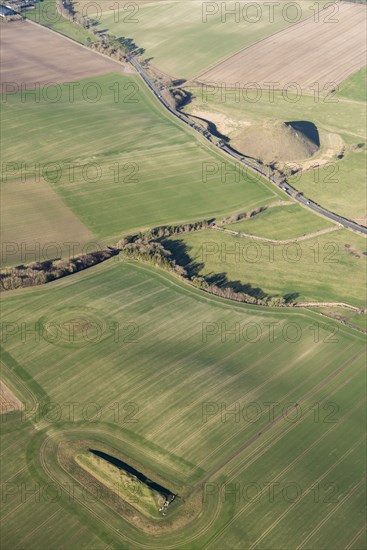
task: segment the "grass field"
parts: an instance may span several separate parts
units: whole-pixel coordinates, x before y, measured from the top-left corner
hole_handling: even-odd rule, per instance
[[[2,509],[0,524],[2,549],[193,550],[311,549],[360,550],[364,547],[366,393],[364,316],[342,309],[270,308],[237,303],[204,292],[156,266],[125,260],[120,256],[43,286],[2,293],[0,401],[9,400],[20,410],[0,414]],[[277,239],[297,237],[332,225],[296,204],[281,205],[288,197],[268,182],[249,174],[237,173],[221,153],[168,114],[135,75],[112,73],[76,81],[72,101],[69,86],[62,86],[59,100],[17,93],[1,103],[3,140],[2,220],[6,244],[16,244],[10,263],[33,260],[23,253],[39,244],[43,253],[54,242],[65,255],[93,239],[103,246],[139,229],[251,211],[276,202],[279,206],[227,227]],[[212,229],[175,236],[177,255],[189,254],[198,273],[235,282],[237,287],[304,300],[340,301],[364,307],[361,289],[365,287],[365,239],[345,229],[288,245],[232,236]],[[178,75],[190,74],[286,25],[276,7],[277,23],[223,24],[217,15],[202,24],[202,3],[168,1],[139,3],[139,24],[115,22],[118,32],[134,38],[159,67]],[[304,97],[298,106],[276,102],[226,106],[226,116],[247,116],[252,120],[270,117],[319,117],[322,139],[334,134],[350,145],[364,141],[362,102],[349,98],[337,105],[311,103]],[[161,496],[90,454],[92,449],[115,456],[177,496],[163,514]],[[341,182],[334,186],[332,199],[362,217],[362,193],[358,174],[352,200]],[[40,71],[54,70],[55,60],[51,54]],[[204,105],[222,114],[222,105],[211,102]],[[97,101],[90,100],[87,90],[101,92]],[[363,155],[349,149],[341,163],[349,162],[349,155]],[[104,14],[102,24],[113,21],[113,13]],[[305,16],[314,2],[302,2]],[[53,0],[42,3],[54,9]],[[199,40],[206,46],[198,51]]]
[[[342,215],[356,220],[360,223],[366,223],[365,197],[366,183],[364,165],[366,161],[366,130],[364,122],[366,110],[366,103],[358,100],[342,98],[342,91],[334,97],[324,99],[318,96],[308,96],[304,94],[297,99],[295,95],[290,94],[288,99],[281,91],[273,94],[265,90],[257,98],[253,90],[246,95],[240,92],[236,94],[227,92],[219,88],[190,88],[194,95],[193,102],[186,107],[188,111],[215,122],[219,130],[234,140],[243,127],[249,125],[260,125],[267,121],[273,122],[306,121],[314,123],[319,131],[320,141],[320,151],[307,161],[309,169],[290,180],[295,187],[323,206]],[[336,158],[344,148],[344,157],[340,160]],[[314,169],[310,167],[318,164],[320,168]],[[292,166],[302,163],[287,163]]]
[[[249,285],[260,293],[279,296],[294,295],[298,301],[343,302],[363,308],[365,297],[362,291],[366,282],[365,255],[365,239],[342,228],[341,230],[295,243],[285,244],[276,244],[258,241],[250,238],[241,238],[217,231],[209,230],[189,234],[179,238],[178,256],[188,254],[200,275],[210,276],[220,280],[224,279],[245,287]]]
[[[334,319],[340,320],[357,328],[362,330],[367,331],[367,313],[358,314],[354,311],[336,307],[334,308],[318,308],[314,310],[321,313]]]
[[[0,224],[2,236],[1,264],[10,265],[35,261],[41,261],[61,256],[72,255],[81,252],[86,244],[94,242],[94,236],[82,223],[63,202],[53,188],[51,184],[45,181],[28,183],[19,181],[2,183],[1,190],[1,219]],[[22,223],[19,222],[21,216]],[[75,242],[75,246],[71,244]]]
[[[24,381],[42,407],[37,414],[33,407],[5,418],[2,436],[3,479],[8,493],[3,506],[3,545],[36,548],[46,545],[102,548],[109,544],[121,548],[200,548],[227,549],[258,544],[267,549],[274,548],[274,540],[286,540],[289,550],[312,536],[313,548],[324,548],[324,538],[340,549],[355,537],[364,522],[358,505],[364,499],[363,486],[359,482],[364,463],[362,437],[365,421],[362,404],[364,399],[363,338],[358,333],[307,311],[285,311],[232,304],[190,288],[162,272],[146,266],[110,261],[78,275],[40,288],[6,295],[3,300],[3,318],[8,323],[24,323],[29,330],[37,323],[54,328],[37,339],[30,331],[25,338],[21,328],[2,338],[5,375],[21,388]],[[93,498],[84,479],[70,477],[75,474],[64,460],[70,449],[83,450],[83,441],[114,449],[159,481],[163,479],[185,497],[153,528],[154,536],[126,521],[101,498]],[[102,332],[98,340],[55,338],[54,327],[77,318],[100,324]],[[31,492],[24,496],[24,485],[40,488],[39,502]],[[55,500],[49,502],[42,492],[48,482]],[[294,483],[302,493],[296,501],[285,498],[286,491],[294,498]],[[228,493],[238,482],[241,493],[237,500]],[[65,487],[73,481],[76,491],[70,500]],[[274,483],[274,499],[269,498],[266,483]],[[274,417],[269,416],[268,402],[276,403]],[[261,496],[253,500],[255,483],[261,487]],[[229,332],[239,324],[240,338]],[[269,323],[273,323],[275,337],[270,337]],[[294,402],[301,413],[294,419]],[[238,418],[228,413],[233,408],[239,412]],[[295,326],[300,336],[294,341]]]
[[[64,18],[56,9],[56,0],[42,0],[42,2],[35,4],[35,9],[30,11],[24,11],[23,15],[29,19],[44,26],[48,27],[82,44],[86,44],[90,41],[97,41],[96,37],[91,32],[72,22]]]
[[[69,89],[63,86],[59,102],[41,100],[39,104],[30,96],[29,101],[22,101],[21,93],[12,95],[3,104],[3,131],[7,138],[3,143],[3,160],[10,168],[3,175],[8,185],[15,189],[21,175],[21,167],[23,162],[26,184],[38,188],[46,180],[45,189],[53,188],[68,208],[97,239],[114,239],[124,232],[166,223],[194,220],[235,211],[252,209],[280,198],[280,193],[274,186],[249,174],[240,178],[229,176],[222,182],[221,172],[232,166],[223,157],[166,113],[138,78],[132,75],[112,74],[92,79],[94,90],[100,91],[100,100],[96,103],[85,100],[85,91],[92,81],[88,79],[76,83],[74,102],[69,102]],[[39,230],[35,218],[27,229],[31,235]],[[33,173],[39,164],[40,183],[35,186]],[[24,214],[22,205],[14,222],[19,226]],[[206,166],[210,166],[210,175],[204,179],[203,173]],[[82,237],[76,230],[74,241],[82,241]],[[3,207],[5,212],[12,207],[5,201]],[[17,169],[11,170],[13,161]]]
[[[366,74],[367,68],[365,67],[344,81],[341,85],[339,89],[339,95],[346,98],[359,101],[366,101],[367,97],[367,89]]]
[[[316,216],[297,204],[292,205],[270,208],[251,218],[239,221],[233,224],[223,226],[231,230],[276,240],[290,239],[302,236],[311,233],[329,228],[335,226],[324,218]]]
[[[367,183],[366,174],[367,152],[366,147],[364,142],[362,150],[347,150],[342,160],[334,161],[321,166],[315,171],[311,169],[298,176],[289,180],[298,189],[318,203],[328,208],[330,211],[335,212],[354,219],[360,224],[366,226],[367,224],[367,215],[363,198],[366,194],[366,187]],[[348,149],[348,142],[356,140],[347,135],[344,140]]]
[[[255,10],[244,1],[227,3],[226,10],[234,10],[238,15],[226,14],[223,3],[216,3],[211,7],[204,3],[194,0],[187,2],[178,2],[174,1],[154,2],[138,6],[138,11],[133,14],[129,11],[117,10],[103,13],[100,18],[100,26],[115,35],[133,38],[137,45],[146,49],[144,57],[152,58],[152,64],[173,77],[188,79],[239,50],[290,25],[283,16],[283,7],[276,3],[273,18],[271,14],[272,9],[263,0],[256,4],[260,7]],[[312,2],[307,0],[302,3],[302,18],[313,16],[310,10]],[[296,14],[290,6],[288,19],[294,18]],[[326,2],[319,2],[320,8]]]

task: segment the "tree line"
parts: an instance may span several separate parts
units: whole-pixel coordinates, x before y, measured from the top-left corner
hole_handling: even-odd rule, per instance
[[[118,255],[123,260],[132,260],[145,262],[170,272],[179,278],[204,291],[217,296],[239,302],[272,307],[291,305],[284,297],[266,295],[261,292],[256,295],[234,288],[230,281],[225,281],[219,284],[212,278],[207,278],[191,272],[185,265],[181,265],[177,260],[172,257],[172,253],[167,247],[167,239],[185,233],[207,229],[215,226],[215,218],[191,223],[159,226],[133,235],[124,236],[113,246],[101,251],[78,255],[70,259],[64,259],[60,258],[2,269],[0,273],[0,290],[8,290],[39,285],[55,280],[80,271]]]

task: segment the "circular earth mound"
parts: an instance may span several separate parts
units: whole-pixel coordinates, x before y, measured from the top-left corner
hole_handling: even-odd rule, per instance
[[[313,123],[300,121],[298,122],[277,122],[267,123],[260,125],[252,125],[242,129],[232,136],[231,141],[231,146],[240,152],[246,155],[266,162],[281,161],[294,161],[307,159],[316,153],[320,146],[319,135],[316,127]]]

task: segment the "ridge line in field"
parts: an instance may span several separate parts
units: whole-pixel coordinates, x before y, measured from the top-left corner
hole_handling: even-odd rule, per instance
[[[106,60],[110,60],[119,65],[123,72],[128,72],[123,69],[127,67],[120,61],[102,53],[87,46],[70,37],[59,31],[57,31],[47,26],[37,22],[30,19],[24,19],[23,23],[29,23],[36,26],[36,27],[40,27],[51,33],[58,35],[62,38],[76,45],[77,45],[91,53],[97,54],[101,56]],[[106,71],[107,75],[109,71]]]
[[[301,26],[305,22],[314,17],[314,14],[300,21],[294,23],[269,35],[258,40],[249,45],[243,47],[236,51],[236,52],[229,55],[216,62],[190,79],[186,83],[185,81],[185,86],[195,82],[195,80],[203,76],[207,73],[223,63],[224,63],[231,59],[231,58],[248,49],[285,31],[287,31],[295,26]]]

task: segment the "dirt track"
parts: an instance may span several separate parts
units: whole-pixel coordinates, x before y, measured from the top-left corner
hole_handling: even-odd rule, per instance
[[[253,45],[241,51],[197,77],[195,82],[225,84],[229,86],[239,83],[244,88],[250,83],[255,83],[265,90],[270,83],[276,83],[273,89],[282,89],[291,83],[297,83],[301,89],[315,89],[314,83],[317,82],[321,90],[329,83],[339,83],[366,64],[366,5],[333,3],[328,9],[321,11],[319,23],[312,17]],[[294,92],[296,88],[290,88],[289,93]],[[334,87],[329,85],[328,92]]]
[[[244,232],[240,232],[226,228],[218,226],[214,226],[210,229],[220,231],[237,236],[241,238],[245,238],[252,239],[257,241],[268,242],[276,244],[287,244],[307,240],[335,231],[340,230],[342,226],[335,226],[324,229],[297,237],[286,239],[281,240],[279,239],[277,240],[250,234]]]
[[[35,84],[45,85],[51,83],[60,83],[78,80],[84,78],[114,72],[123,72],[123,65],[117,63],[105,56],[99,55],[92,51],[38,25],[23,21],[3,24],[1,28],[1,56],[2,60],[1,77],[3,88],[6,83],[15,83],[19,86],[25,85],[29,88],[35,87]]]

